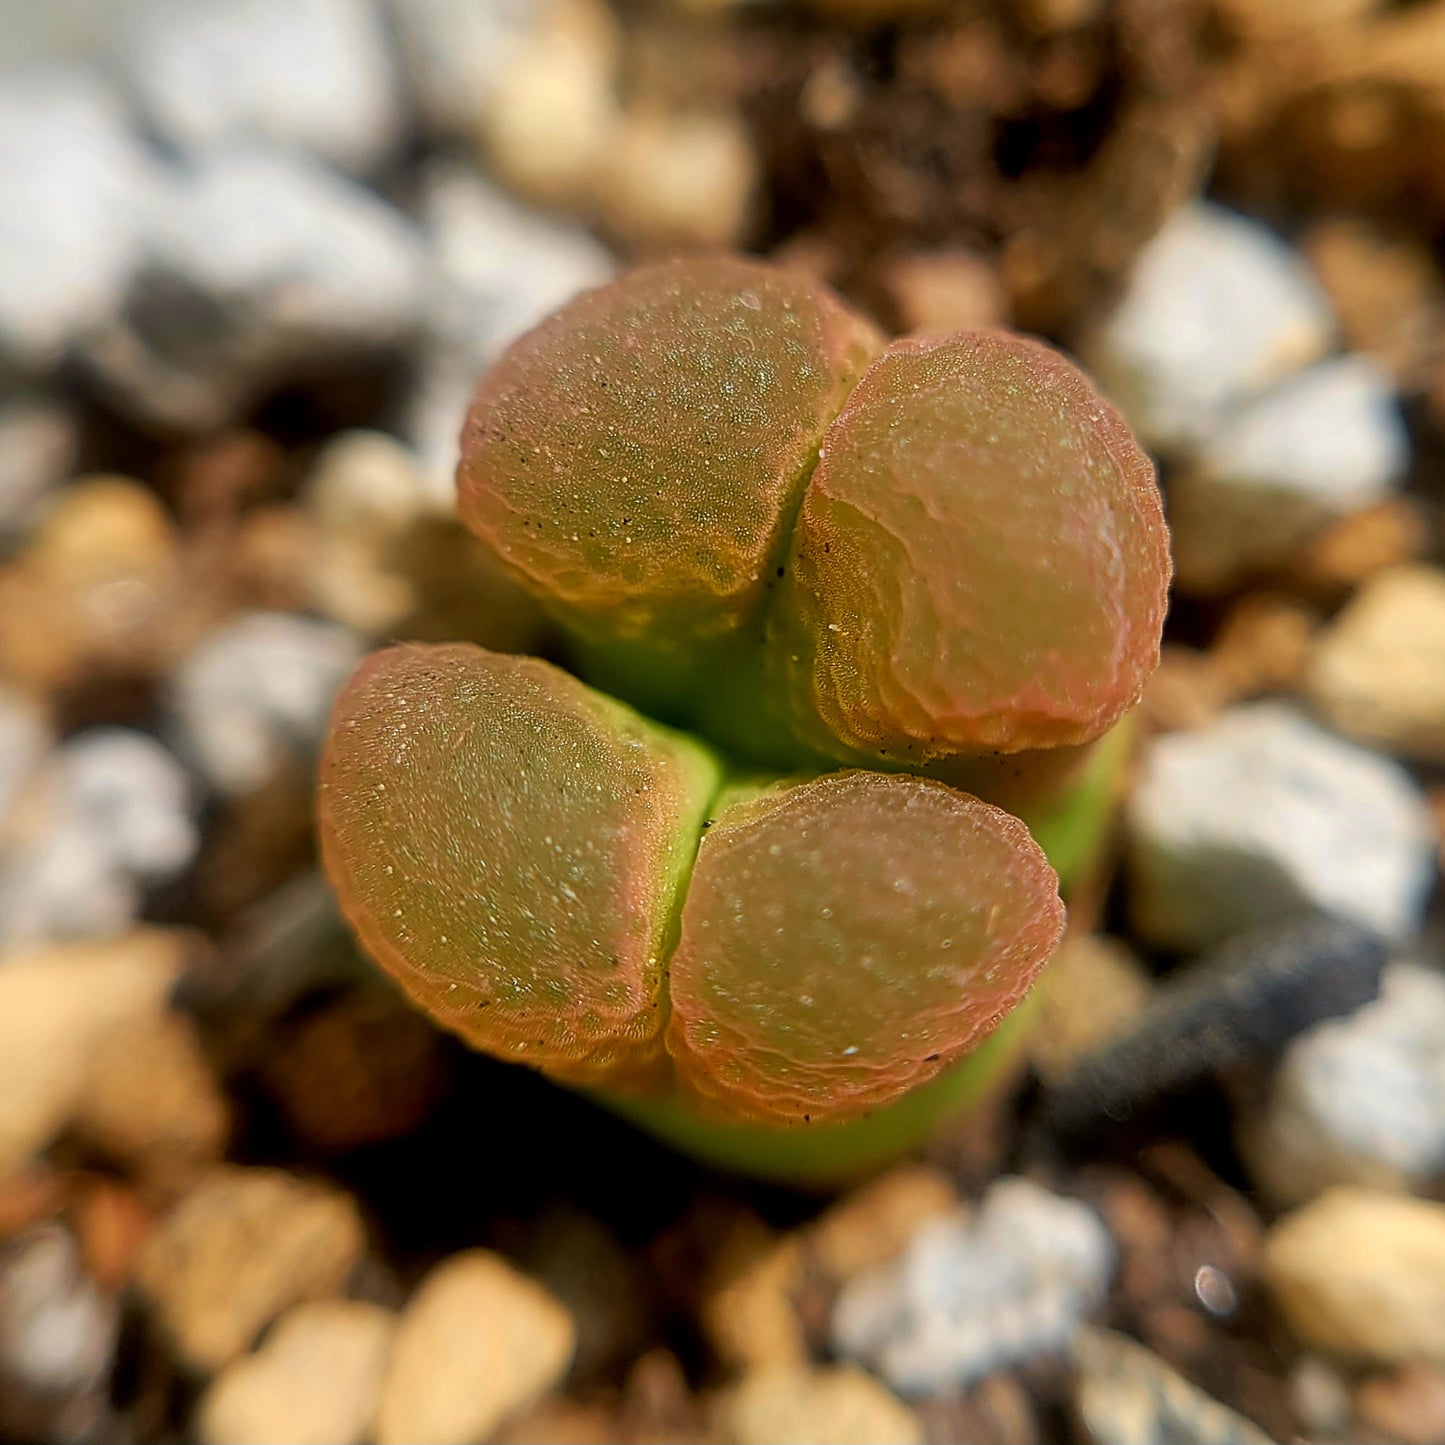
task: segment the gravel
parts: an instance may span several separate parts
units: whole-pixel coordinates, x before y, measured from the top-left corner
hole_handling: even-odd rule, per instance
[[[150,234],[119,318],[89,342],[85,358],[114,400],[144,421],[199,431],[231,420],[268,389],[322,366],[390,352],[411,333],[420,306],[425,268],[421,239],[408,219],[377,196],[305,155],[251,145],[219,149],[175,174],[163,216]]]
[[[1397,939],[1417,929],[1434,873],[1434,824],[1419,789],[1399,764],[1334,737],[1287,703],[1265,702],[1231,708],[1207,727],[1156,738],[1147,751],[1126,812],[1130,898],[1138,930],[1156,945],[1187,950],[1207,946],[1253,926],[1313,912],[1333,914]]]
[[[1241,1100],[1240,1122],[1245,1152],[1257,1180],[1279,1204],[1298,1205],[1334,1183],[1356,1183],[1407,1189],[1422,1188],[1445,1172],[1445,974],[1417,963],[1401,960],[1385,970],[1380,998],[1345,1018],[1320,1025],[1298,1039],[1285,1054],[1262,1105],[1254,1090]]]
[[[171,147],[191,155],[240,139],[261,138],[286,148],[306,150],[349,171],[365,172],[397,144],[402,117],[390,46],[373,0],[148,0],[125,25],[119,43],[120,65],[152,128]]]
[[[99,75],[81,67],[41,66],[0,73],[0,194],[5,197],[4,219],[0,223],[0,363],[37,374],[55,367],[77,341],[116,313],[137,263],[157,197],[155,163],[135,137],[119,98]]]
[[[900,1261],[861,1273],[841,1291],[832,1319],[831,1338],[840,1355],[873,1366],[898,1393],[914,1397],[977,1381],[999,1367],[1064,1350],[1082,1316],[1102,1299],[1115,1265],[1115,1247],[1099,1216],[1087,1205],[1055,1194],[1024,1178],[1010,1176],[993,1184],[973,1219],[956,1215],[922,1224]]]
[[[171,680],[172,712],[178,748],[221,793],[242,794],[263,785],[288,760],[309,760],[323,738],[333,696],[361,656],[361,645],[353,633],[335,624],[290,614],[257,612],[240,615],[209,634],[184,660]]]
[[[1166,449],[1197,444],[1217,432],[1231,408],[1321,356],[1331,343],[1335,323],[1327,301],[1300,258],[1266,226],[1208,202],[1198,202],[1178,211],[1140,255],[1121,302],[1091,340],[1086,359],[1147,441]]]

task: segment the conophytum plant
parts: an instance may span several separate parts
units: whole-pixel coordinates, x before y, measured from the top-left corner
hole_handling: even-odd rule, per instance
[[[728,1165],[796,1179],[842,1177],[908,1146],[996,1075],[1024,1000],[1065,926],[1059,883],[1088,865],[1104,826],[1127,715],[1156,664],[1171,567],[1155,471],[1121,419],[1069,361],[1040,343],[1001,331],[890,343],[820,283],[755,261],[712,256],[650,264],[576,300],[514,344],[483,381],[465,427],[458,479],[461,517],[550,613],[567,641],[571,669],[463,645],[399,646],[369,657],[340,696],[321,771],[322,854],[347,916],[367,950],[433,1018],[475,1047],[585,1089],[677,1143]]]

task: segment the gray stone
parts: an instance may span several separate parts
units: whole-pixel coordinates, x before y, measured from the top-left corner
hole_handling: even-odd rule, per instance
[[[404,413],[403,431],[422,459],[435,496],[451,505],[461,425],[479,376],[511,341],[584,290],[603,283],[613,274],[616,265],[603,245],[582,228],[547,218],[517,203],[466,166],[444,162],[433,165],[424,178],[421,216],[437,264],[425,305],[429,346]]]
[[[172,679],[171,702],[179,748],[220,792],[239,795],[262,785],[287,759],[307,759],[314,755],[324,735],[334,694],[360,658],[361,646],[353,633],[334,624],[289,614],[260,612],[241,615],[211,633],[185,658]]]
[[[0,1256],[0,1369],[35,1391],[57,1395],[74,1393],[98,1386],[109,1370],[117,1333],[118,1311],[115,1301],[104,1297],[83,1272],[80,1254],[73,1237],[60,1225],[52,1223],[17,1237]]]
[[[1445,1172],[1445,975],[1416,963],[1401,961],[1385,970],[1380,998],[1343,1019],[1321,1025],[1299,1038],[1284,1055],[1261,1112],[1258,1095],[1243,1100],[1240,1120],[1245,1154],[1255,1178],[1279,1205],[1300,1204],[1333,1184],[1348,1183],[1407,1189],[1422,1188]]]
[[[78,450],[78,420],[72,408],[41,392],[22,392],[0,400],[0,544],[29,530],[44,496],[72,473]]]
[[[1118,1333],[1085,1327],[1076,1336],[1073,1353],[1078,1368],[1074,1402],[1088,1440],[1101,1445],[1271,1445],[1271,1439],[1259,1427],[1191,1384],[1151,1351]]]
[[[119,46],[120,63],[151,124],[166,142],[183,152],[203,151],[220,144],[258,137],[281,146],[307,150],[343,168],[359,172],[371,168],[398,140],[400,109],[390,53],[378,10],[371,0],[148,0],[124,28]]]
[[[1409,463],[1409,441],[1389,376],[1377,362],[1359,355],[1329,360],[1298,373],[1233,414],[1203,444],[1192,463],[1170,487],[1170,519],[1182,585],[1209,592],[1226,588],[1248,573],[1283,561],[1325,526],[1388,495]]]
[[[99,728],[79,736],[56,750],[46,783],[41,821],[17,837],[0,860],[0,938],[8,943],[119,934],[139,916],[145,889],[178,875],[193,859],[199,843],[191,783],[175,759],[152,737],[126,728]]]
[[[241,148],[216,151],[175,178],[164,214],[154,229],[119,318],[86,345],[86,360],[118,403],[151,422],[195,430],[218,426],[237,415],[265,389],[340,360],[388,352],[409,336],[420,304],[425,266],[420,238],[408,220],[372,193],[300,153]]]
[[[1147,751],[1126,812],[1130,897],[1137,928],[1151,943],[1185,950],[1209,946],[1249,927],[1311,913],[1338,915],[1395,939],[1417,928],[1434,874],[1434,824],[1421,792],[1399,765],[1331,735],[1288,704],[1269,702],[1232,708],[1204,729],[1158,737]]]
[[[1084,1203],[1053,1194],[1025,1179],[1012,1176],[993,1184],[974,1218],[956,1215],[928,1221],[918,1230],[901,1260],[865,1271],[850,1281],[839,1296],[832,1321],[832,1342],[840,1354],[871,1365],[900,1393],[914,1397],[979,1380],[996,1368],[1064,1350],[1083,1315],[1102,1299],[1114,1267],[1115,1247],[1099,1216]]]
[[[1346,1015],[1376,996],[1386,951],[1378,936],[1341,919],[1311,918],[1239,936],[1200,963],[1178,972],[1163,986],[1125,1034],[1105,1042],[1076,1061],[1063,1077],[1051,1082],[1044,1095],[1042,1116],[1056,1142],[1073,1147],[1094,1147],[1107,1139],[1128,1144],[1125,1125],[1152,1123],[1159,1106],[1178,1098],[1220,1071],[1258,1064],[1320,1021]]]
[[[1169,449],[1198,442],[1215,432],[1227,410],[1325,353],[1335,325],[1326,300],[1300,258],[1264,225],[1209,203],[1200,201],[1176,213],[1139,257],[1123,299],[1085,347],[1089,364],[1147,441]]]
[[[470,135],[476,127],[481,111],[526,35],[536,26],[542,6],[539,0],[388,0],[406,74],[425,122],[433,129],[444,133]]]
[[[0,194],[5,198],[4,263],[0,268],[0,360],[22,371],[41,372],[54,367],[77,340],[116,312],[140,254],[141,243],[156,198],[154,162],[132,134],[120,102],[99,77],[80,67],[39,66],[0,74]]]

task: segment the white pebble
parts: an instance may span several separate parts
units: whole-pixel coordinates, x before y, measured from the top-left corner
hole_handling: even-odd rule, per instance
[[[405,70],[427,125],[444,133],[470,135],[483,108],[507,70],[526,36],[537,26],[542,4],[537,0],[390,0],[389,7]]]
[[[1369,357],[1353,356],[1326,361],[1301,372],[1229,416],[1205,442],[1188,470],[1170,489],[1170,517],[1180,578],[1184,585],[1211,591],[1230,586],[1250,570],[1281,562],[1326,525],[1381,499],[1399,482],[1409,463],[1409,441],[1388,374]]]
[[[250,613],[233,620],[204,638],[182,663],[172,680],[172,707],[180,747],[215,787],[225,793],[242,794],[263,784],[288,757],[309,758],[321,744],[335,692],[359,659],[361,648],[353,633],[332,623],[281,613]]]
[[[918,1229],[901,1260],[863,1272],[848,1283],[838,1299],[832,1322],[832,1340],[839,1353],[873,1366],[901,1394],[919,1396],[974,1382],[995,1369],[1064,1349],[1083,1314],[1102,1298],[1115,1265],[1115,1245],[1097,1214],[1082,1202],[1060,1196],[1016,1176],[993,1184],[975,1217],[951,1216],[927,1221]]]
[[[1380,998],[1345,1018],[1320,1025],[1295,1041],[1284,1055],[1261,1112],[1258,1096],[1249,1097],[1241,1116],[1245,1152],[1253,1173],[1277,1204],[1298,1205],[1335,1183],[1363,1184],[1402,1189],[1422,1188],[1445,1172],[1445,975],[1416,963],[1398,961],[1385,971]]]
[[[1427,805],[1410,776],[1394,762],[1336,738],[1289,705],[1270,702],[1232,708],[1206,728],[1162,736],[1151,743],[1127,809],[1131,901],[1139,932],[1154,944],[1182,949],[1205,948],[1249,927],[1312,913],[1335,914],[1396,939],[1417,928],[1434,872],[1434,827]]]
[[[1089,342],[1087,359],[1104,385],[1147,441],[1164,449],[1194,443],[1214,432],[1226,410],[1325,353],[1335,326],[1327,302],[1302,261],[1282,240],[1260,224],[1205,201],[1177,212],[1139,257],[1122,301]]]
[[[380,17],[370,0],[149,0],[123,30],[120,50],[126,75],[157,132],[178,150],[192,152],[251,136],[307,150],[346,169],[362,172],[374,165],[397,140],[401,114],[392,62]]]
[[[116,311],[139,258],[141,239],[154,199],[154,163],[134,137],[118,99],[98,76],[79,68],[37,67],[0,74],[0,196],[4,196],[4,261],[0,268],[0,354],[26,370],[40,372],[56,365],[75,341]]]
[[[424,253],[412,223],[375,195],[301,153],[240,148],[216,151],[176,178],[161,221],[149,239],[145,268],[117,323],[92,339],[85,356],[116,399],[148,421],[201,430],[230,420],[266,388],[316,367],[396,347],[414,326],[423,288]]]
[[[191,785],[177,761],[151,736],[125,728],[98,728],[69,740],[53,754],[42,820],[15,839],[0,858],[0,937],[8,943],[116,935],[128,927],[140,913],[145,889],[175,877],[193,860],[199,843]]]

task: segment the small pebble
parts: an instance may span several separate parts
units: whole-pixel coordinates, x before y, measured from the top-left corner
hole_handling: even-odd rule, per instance
[[[0,1179],[5,1177],[50,1143],[75,1114],[82,1101],[95,1051],[110,1037],[144,1027],[161,1014],[190,947],[186,935],[145,928],[113,942],[56,945],[0,950],[0,1100]]]
[[[1328,360],[1297,374],[1230,415],[1218,432],[1205,439],[1193,461],[1170,486],[1170,518],[1179,583],[1188,591],[1214,593],[1233,587],[1243,576],[1281,562],[1331,523],[1381,499],[1399,482],[1409,462],[1409,442],[1390,379],[1379,364],[1362,356]]]
[[[610,149],[617,144],[618,105],[614,89],[618,42],[617,21],[608,7],[597,0],[550,0],[529,32],[515,46],[508,64],[496,77],[477,113],[482,143],[496,173],[511,191],[545,205],[569,209],[589,202]]]
[[[374,1423],[395,1329],[395,1316],[378,1305],[358,1301],[334,1300],[297,1304],[277,1322],[258,1351],[230,1362],[213,1381],[199,1405],[197,1432],[202,1445],[361,1445]]]
[[[387,0],[388,17],[394,29],[404,69],[424,121],[434,131],[459,136],[472,134],[479,111],[508,72],[523,42],[539,23],[542,0]]]
[[[702,1290],[699,1323],[712,1350],[727,1368],[740,1371],[775,1364],[801,1365],[808,1360],[808,1347],[796,1302],[803,1283],[803,1255],[797,1235],[779,1235],[750,1216],[744,1216],[722,1242]]]
[[[1263,1102],[1253,1089],[1241,1100],[1240,1127],[1244,1152],[1255,1178],[1278,1204],[1301,1204],[1333,1183],[1354,1183],[1406,1190],[1420,1188],[1445,1173],[1445,975],[1416,963],[1398,961],[1384,971],[1380,998],[1345,1018],[1320,1025],[1297,1039],[1286,1052]]]
[[[900,1261],[864,1272],[849,1283],[838,1297],[832,1323],[832,1341],[839,1354],[873,1365],[899,1394],[914,1397],[979,1380],[996,1368],[1064,1350],[1082,1316],[1102,1299],[1115,1264],[1114,1244],[1098,1215],[1084,1203],[1054,1194],[1023,1178],[1012,1177],[994,1183],[973,1219],[958,1215],[923,1224]]]
[[[1086,358],[1107,391],[1119,402],[1147,442],[1167,449],[1195,444],[1216,433],[1230,408],[1320,357],[1330,345],[1334,323],[1327,303],[1300,258],[1273,233],[1259,223],[1204,201],[1177,212],[1138,258],[1125,297],[1092,340]]]
[[[1080,933],[1067,936],[1039,982],[1041,1017],[1027,1040],[1031,1059],[1044,1080],[1058,1080],[1081,1057],[1100,1044],[1127,1031],[1148,1004],[1154,992],[1153,981],[1136,956],[1119,938]]]
[[[401,117],[387,38],[376,8],[366,0],[146,0],[123,25],[119,49],[124,73],[157,135],[180,152],[195,152],[258,136],[284,147],[305,149],[342,168],[359,172],[370,169],[396,143]]]
[[[376,195],[301,153],[230,145],[209,153],[173,178],[161,223],[148,238],[145,262],[115,322],[94,334],[85,348],[85,360],[112,401],[149,423],[193,431],[209,430],[234,419],[267,390],[329,365],[390,353],[414,332],[420,312],[425,271],[421,238],[410,221]]]
[[[1224,1068],[1258,1062],[1319,1021],[1350,1012],[1376,996],[1386,949],[1377,936],[1341,920],[1315,919],[1240,936],[1201,963],[1183,971],[1162,987],[1128,1032],[1081,1057],[1067,1073],[1051,1083],[1044,1097],[1043,1116],[1056,1141],[1086,1146],[1130,1120],[1146,1121],[1158,1105],[1181,1095]]]
[[[847,1365],[838,1367],[776,1366],[752,1371],[726,1393],[721,1408],[728,1440],[735,1445],[774,1445],[785,1440],[790,1445],[924,1445],[924,1427],[914,1412],[864,1371]]]
[[[1147,1348],[1114,1331],[1083,1327],[1074,1338],[1073,1353],[1078,1368],[1074,1400],[1088,1440],[1100,1445],[1271,1445],[1271,1438],[1250,1421],[1198,1389]]]
[[[42,499],[71,474],[79,451],[79,420],[73,408],[42,392],[21,392],[0,400],[0,543],[24,534],[34,522]]]
[[[142,241],[156,198],[156,169],[133,132],[118,98],[97,74],[78,67],[40,66],[9,70],[0,77],[0,186],[8,216],[4,267],[0,267],[0,356],[26,371],[43,372],[56,366],[75,342],[116,313],[140,256]]]
[[[608,226],[632,246],[736,247],[746,238],[759,185],[759,166],[748,130],[739,116],[727,111],[672,112],[638,106],[626,114],[605,160],[599,200]]]
[[[809,1229],[806,1240],[807,1259],[833,1286],[842,1285],[865,1270],[890,1262],[904,1251],[914,1234],[926,1222],[957,1211],[958,1194],[948,1174],[936,1165],[921,1163],[904,1163],[862,1185],[826,1210]]]
[[[1210,726],[1157,738],[1147,751],[1126,811],[1130,902],[1141,936],[1162,947],[1190,949],[1212,945],[1247,927],[1313,912],[1338,915],[1393,938],[1406,937],[1418,926],[1433,877],[1434,825],[1418,787],[1398,764],[1332,736],[1286,703],[1262,702],[1233,707]]]
[[[454,1256],[435,1268],[423,1281],[401,1315],[375,1433],[379,1445],[472,1445],[491,1436],[506,1419],[526,1409],[563,1381],[575,1349],[575,1328],[569,1313],[547,1290],[488,1251],[472,1250]]]
[[[1370,579],[1318,639],[1309,667],[1308,689],[1313,702],[1333,725],[1352,738],[1435,763],[1445,762],[1445,569],[1419,564],[1387,570]]]
[[[78,1393],[98,1386],[109,1373],[119,1324],[116,1300],[104,1296],[83,1270],[81,1255],[72,1235],[60,1224],[45,1224],[17,1237],[0,1250],[0,1376],[7,1375],[36,1391],[58,1395]]]
[[[1355,1417],[1365,1429],[1402,1445],[1434,1445],[1445,1437],[1445,1368],[1413,1361],[1387,1374],[1374,1376],[1363,1381],[1354,1392]]]
[[[359,1211],[350,1196],[273,1169],[226,1167],[211,1172],[164,1217],[144,1247],[136,1267],[135,1284],[187,1368],[211,1374],[245,1351],[263,1328],[293,1303],[337,1294],[362,1253],[364,1240]]]
[[[0,854],[0,939],[11,942],[119,934],[131,925],[139,914],[144,888],[175,878],[194,858],[199,845],[191,783],[175,759],[152,737],[126,728],[96,728],[67,742],[54,753],[42,825]]]
[[[179,748],[220,792],[240,795],[261,786],[288,759],[311,757],[323,739],[334,695],[361,656],[361,647],[353,633],[332,623],[282,613],[251,613],[235,618],[205,637],[182,663],[172,679],[172,710]]]
[[[104,1158],[120,1164],[160,1193],[173,1194],[202,1168],[220,1159],[230,1135],[230,1104],[207,1061],[190,1019],[172,1010],[101,1040],[90,1053],[83,1092],[70,1126],[79,1138]]]
[[[520,203],[468,167],[449,161],[435,161],[421,174],[421,220],[435,257],[438,276],[429,295],[428,327],[434,335],[480,370],[520,333],[541,321],[583,290],[605,283],[617,267],[609,252],[585,229],[543,215]],[[453,418],[453,429],[459,431],[459,418]]]
[[[1295,1335],[1308,1346],[1343,1355],[1394,1365],[1417,1358],[1445,1364],[1445,1205],[1358,1186],[1339,1185],[1277,1222],[1265,1239],[1264,1274],[1275,1299]]]

